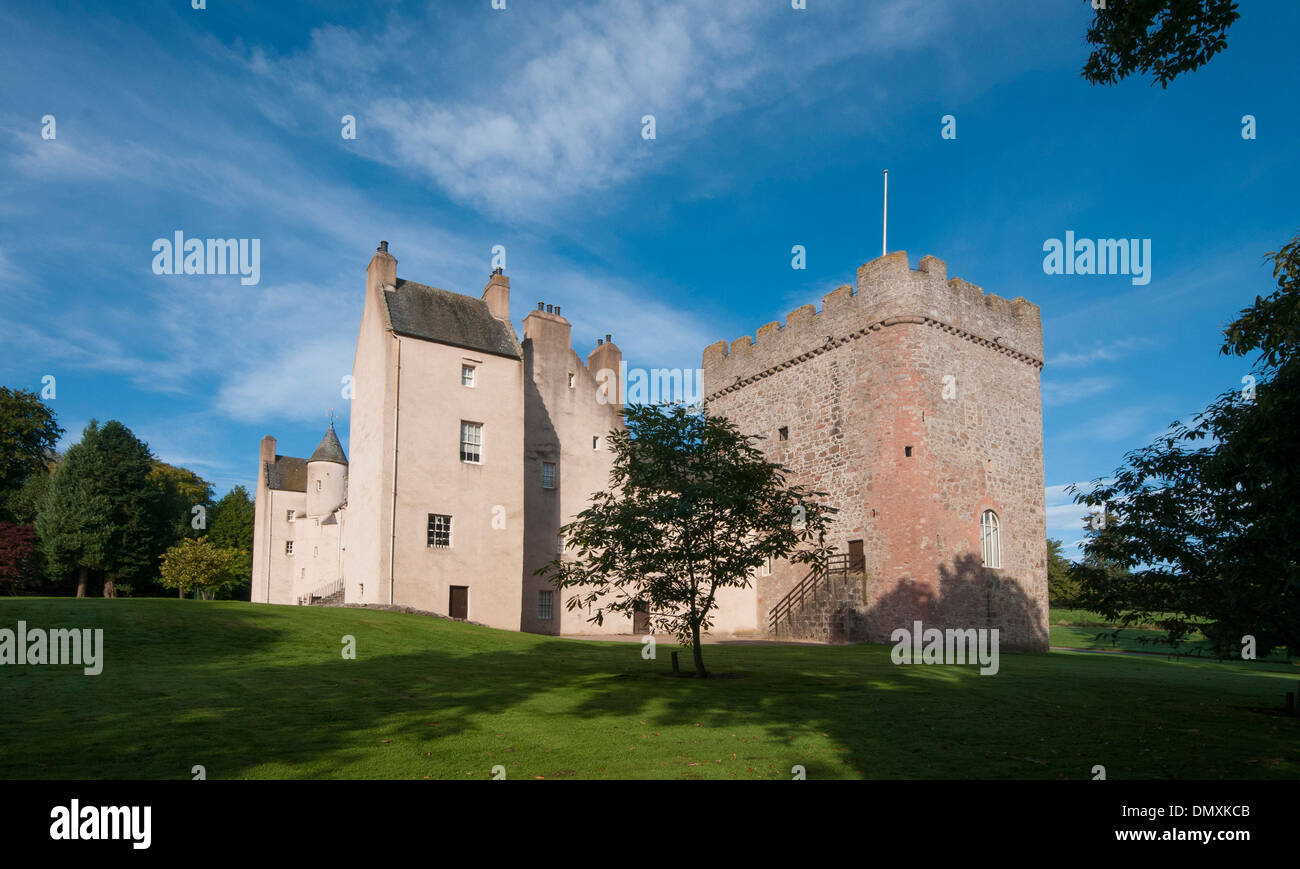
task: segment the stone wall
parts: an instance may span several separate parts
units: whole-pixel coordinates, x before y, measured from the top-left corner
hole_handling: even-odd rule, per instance
[[[1001,627],[1004,646],[1047,649],[1046,539],[1039,375],[1043,350],[1038,308],[1022,298],[1008,302],[960,279],[948,280],[943,261],[925,256],[916,271],[908,269],[906,253],[894,253],[859,268],[857,292],[846,286],[826,295],[820,313],[809,305],[757,330],[757,338],[716,343],[704,351],[704,393],[712,411],[727,415],[745,432],[762,435],[768,457],[786,466],[791,480],[828,493],[827,501],[839,509],[827,541],[843,553],[851,540],[862,540],[869,581],[865,603],[852,603],[869,639],[885,643],[895,627],[910,627],[915,619],[938,628]],[[766,624],[767,611],[803,576],[800,570],[778,563],[771,577],[757,581],[758,622]],[[1001,522],[1001,568],[984,568],[980,554],[980,515],[993,509]]]

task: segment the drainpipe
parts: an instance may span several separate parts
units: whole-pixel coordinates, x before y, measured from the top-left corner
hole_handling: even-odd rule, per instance
[[[401,345],[400,338],[394,336],[396,344],[394,412],[394,427],[392,493],[392,511],[390,515],[390,595],[389,606],[395,605],[394,597],[395,575],[395,552],[398,463],[400,396],[400,355]]]

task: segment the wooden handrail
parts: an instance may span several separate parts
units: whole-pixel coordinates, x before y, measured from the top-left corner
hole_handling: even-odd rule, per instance
[[[829,578],[833,574],[847,574],[851,568],[848,553],[836,553],[828,558],[825,569],[821,570],[814,566],[769,612],[769,632],[776,633],[781,621],[790,617],[794,612],[797,604],[799,610],[803,610],[805,599],[811,595],[815,595],[821,583]]]

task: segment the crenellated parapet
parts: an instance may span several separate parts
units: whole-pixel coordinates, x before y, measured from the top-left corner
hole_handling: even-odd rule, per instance
[[[856,288],[844,285],[823,296],[821,311],[809,303],[788,313],[784,323],[771,322],[757,329],[756,339],[746,335],[730,342],[719,341],[703,350],[705,397],[734,389],[837,348],[846,343],[870,339],[873,334],[897,325],[924,325],[1033,366],[1042,367],[1043,350],[1039,307],[1022,298],[1006,300],[960,278],[948,279],[946,262],[933,256],[922,257],[916,270],[910,269],[906,252],[898,251],[875,259],[858,268]]]

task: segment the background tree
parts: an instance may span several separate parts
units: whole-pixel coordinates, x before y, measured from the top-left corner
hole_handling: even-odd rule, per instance
[[[212,485],[188,468],[174,466],[154,459],[148,478],[159,490],[156,515],[161,545],[159,553],[167,547],[185,537],[196,538],[205,535],[212,520]],[[206,527],[194,528],[194,506],[203,506]]]
[[[38,538],[33,526],[0,521],[0,593],[12,594],[21,589],[38,581],[39,575],[37,567],[38,555]]]
[[[1080,604],[1080,591],[1078,579],[1074,575],[1073,564],[1061,554],[1062,541],[1049,538],[1047,542],[1048,556],[1048,577],[1049,603],[1054,606],[1071,608]]]
[[[64,576],[74,571],[78,577],[78,596],[84,596],[89,573],[103,576],[105,597],[116,596],[115,582],[148,580],[156,569],[157,557],[159,487],[149,478],[154,462],[147,446],[118,421],[110,421],[101,428],[93,419],[83,432],[82,440],[70,448],[50,480],[36,525],[53,576]]]
[[[1197,69],[1226,47],[1226,31],[1240,17],[1234,0],[1106,0],[1104,9],[1097,9],[1085,39],[1094,47],[1082,71],[1083,77],[1092,84],[1112,85],[1134,73],[1150,73],[1163,89],[1178,75]]]
[[[793,562],[825,564],[824,530],[834,509],[817,502],[827,494],[787,485],[781,466],[768,461],[755,445],[756,437],[743,435],[727,419],[680,406],[638,406],[624,409],[625,429],[611,432],[608,439],[613,456],[609,490],[592,494],[591,505],[561,530],[571,557],[560,556],[536,572],[549,577],[558,588],[576,591],[565,604],[570,611],[594,606],[590,621],[601,625],[606,615],[629,615],[647,607],[651,625],[676,635],[681,643],[692,645],[696,675],[707,677],[700,637],[711,625],[719,589],[749,587],[754,572],[770,558],[788,558]]]
[[[218,596],[241,596],[240,592],[251,585],[252,552],[255,518],[255,507],[253,499],[242,485],[237,485],[219,500],[211,513],[209,540],[218,547],[241,551],[243,558],[231,568],[230,582],[219,589]]]
[[[1147,621],[1167,629],[1167,641],[1176,644],[1196,628],[1202,630],[1220,655],[1237,654],[1243,635],[1254,635],[1261,657],[1283,645],[1293,654],[1300,646],[1300,536],[1294,532],[1300,519],[1300,355],[1300,239],[1299,235],[1278,252],[1270,253],[1277,289],[1267,298],[1259,297],[1226,328],[1221,354],[1238,356],[1260,353],[1243,389],[1224,393],[1189,424],[1177,423],[1151,445],[1128,454],[1111,481],[1093,481],[1091,491],[1076,494],[1076,502],[1104,506],[1114,518],[1090,537],[1080,575],[1092,608],[1127,625]]]
[[[13,519],[9,503],[11,498],[22,489],[31,477],[46,473],[56,445],[64,430],[56,424],[55,417],[35,392],[0,387],[0,519]]]
[[[177,589],[182,598],[187,590],[198,591],[206,599],[211,599],[217,589],[230,581],[231,569],[243,559],[241,550],[225,548],[215,545],[205,536],[197,539],[185,538],[167,549],[161,558],[160,581],[165,587]]]

